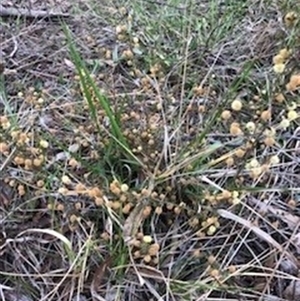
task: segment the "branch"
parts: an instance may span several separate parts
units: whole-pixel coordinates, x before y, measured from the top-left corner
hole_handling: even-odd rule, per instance
[[[69,14],[67,14],[56,12],[49,12],[41,10],[37,10],[13,8],[7,8],[3,6],[0,3],[0,17],[21,17],[34,19],[36,18],[41,19],[45,18],[46,19],[67,18],[69,17]]]

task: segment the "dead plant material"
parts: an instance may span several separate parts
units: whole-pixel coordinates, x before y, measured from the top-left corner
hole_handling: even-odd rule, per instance
[[[130,243],[135,236],[144,219],[143,214],[143,210],[147,204],[147,200],[143,200],[139,203],[138,203],[127,218],[124,224],[123,230],[124,238],[125,242],[130,245]]]
[[[232,220],[242,225],[248,229],[253,231],[257,236],[271,245],[275,248],[282,253],[286,253],[286,254],[291,261],[297,263],[297,259],[290,253],[286,252],[282,246],[274,239],[267,233],[249,221],[244,219],[244,218],[238,216],[233,213],[226,210],[220,209],[218,211],[219,215],[226,219]]]
[[[92,294],[90,295],[99,297],[98,294],[103,283],[103,279],[108,269],[112,262],[112,257],[110,256],[108,256],[97,268],[94,274],[90,289]]]
[[[12,190],[10,186],[5,183],[5,182],[0,180],[0,205],[3,207],[7,206],[9,204],[12,197]]]
[[[287,300],[291,300],[289,301],[295,300],[299,300],[300,298],[300,280],[292,280],[291,282],[285,290],[284,293],[284,298]]]
[[[5,68],[5,64],[3,60],[0,59],[0,75],[4,72]]]

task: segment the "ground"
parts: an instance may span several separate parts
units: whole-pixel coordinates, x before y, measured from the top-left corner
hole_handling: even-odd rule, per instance
[[[2,300],[72,300],[76,301],[99,300],[262,300],[266,301],[295,300],[300,299],[300,175],[300,94],[300,73],[299,6],[296,0],[160,1],[132,0],[20,1],[0,3],[7,8],[27,8],[69,14],[62,18],[44,18],[4,17],[0,18],[0,230],[0,293]]]

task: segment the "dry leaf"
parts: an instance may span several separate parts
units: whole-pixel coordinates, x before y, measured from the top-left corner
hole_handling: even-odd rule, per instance
[[[32,301],[34,300],[30,298],[32,297],[25,296],[27,295],[21,293],[17,291],[5,291],[4,294],[5,298],[4,301]]]
[[[72,70],[76,70],[76,68],[72,61],[68,60],[69,59],[64,59],[64,61],[65,65],[71,69]]]
[[[11,200],[12,200],[13,192],[12,188],[7,184],[3,181],[0,181],[0,205],[3,207],[5,207],[9,205]]]
[[[275,207],[273,205],[264,203],[259,201],[255,199],[252,199],[251,202],[258,206],[260,211],[262,211],[264,214],[268,212],[273,214],[287,224],[290,230],[294,231],[297,226],[299,225],[300,221],[300,217],[297,216],[289,213],[288,212]]]
[[[72,299],[72,301],[87,301],[87,297],[82,294],[81,294],[74,296]]]
[[[298,216],[291,214],[286,211],[276,208],[275,208],[272,206],[268,206],[268,211],[270,212],[287,224],[290,230],[294,231],[297,226],[298,228],[299,222],[300,224],[300,219]]]
[[[262,300],[263,301],[281,301],[283,300],[279,297],[272,295],[266,295],[268,296],[264,296]]]
[[[0,74],[2,74],[3,73],[5,69],[5,65],[4,61],[0,59]]]
[[[296,248],[298,254],[300,254],[300,232],[296,234],[292,239],[293,244]]]
[[[112,261],[112,257],[110,256],[108,256],[97,268],[93,277],[93,279],[90,287],[91,293],[92,296],[96,296],[99,297],[99,294],[98,293],[103,283],[103,279],[106,272],[109,266],[111,265]],[[105,300],[104,297],[103,299]]]
[[[77,153],[80,148],[80,145],[77,143],[75,143],[73,144],[68,147],[68,151],[71,153]]]
[[[262,239],[269,243],[269,244],[274,246],[274,247],[282,252],[284,251],[283,247],[268,234],[253,224],[249,221],[242,218],[226,210],[220,209],[219,208],[218,213],[218,214],[224,218],[232,220],[241,224],[247,228],[251,230],[258,236]]]
[[[283,258],[280,263],[280,270],[290,275],[296,276],[298,273],[298,267],[296,263],[296,262],[291,261],[289,258]]]
[[[224,218],[232,220],[242,225],[251,230],[258,236],[262,239],[267,242],[281,252],[285,254],[287,258],[291,261],[291,265],[294,262],[296,266],[297,260],[294,255],[285,250],[282,246],[267,233],[262,230],[258,227],[253,224],[249,221],[242,218],[226,210],[220,209],[216,211],[218,212],[218,214]]]
[[[140,226],[141,225],[144,218],[143,215],[143,211],[148,202],[147,200],[141,200],[135,207],[129,215],[126,220],[123,227],[123,234],[125,243],[129,243],[130,245],[130,242],[134,237],[137,233]]]
[[[155,282],[160,283],[164,283],[167,281],[166,278],[162,272],[158,270],[153,267],[149,266],[138,266],[136,267],[140,275],[145,278],[151,279],[155,279]]]
[[[284,291],[283,295],[286,300],[294,301],[296,300],[300,300],[300,280],[292,280],[290,284],[288,286]]]

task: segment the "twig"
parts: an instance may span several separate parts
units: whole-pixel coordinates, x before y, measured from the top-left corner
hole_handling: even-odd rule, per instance
[[[43,18],[48,19],[63,18],[67,18],[71,16],[68,14],[57,12],[49,12],[41,10],[22,9],[20,8],[7,8],[1,5],[0,6],[0,17],[18,17],[43,19]]]

